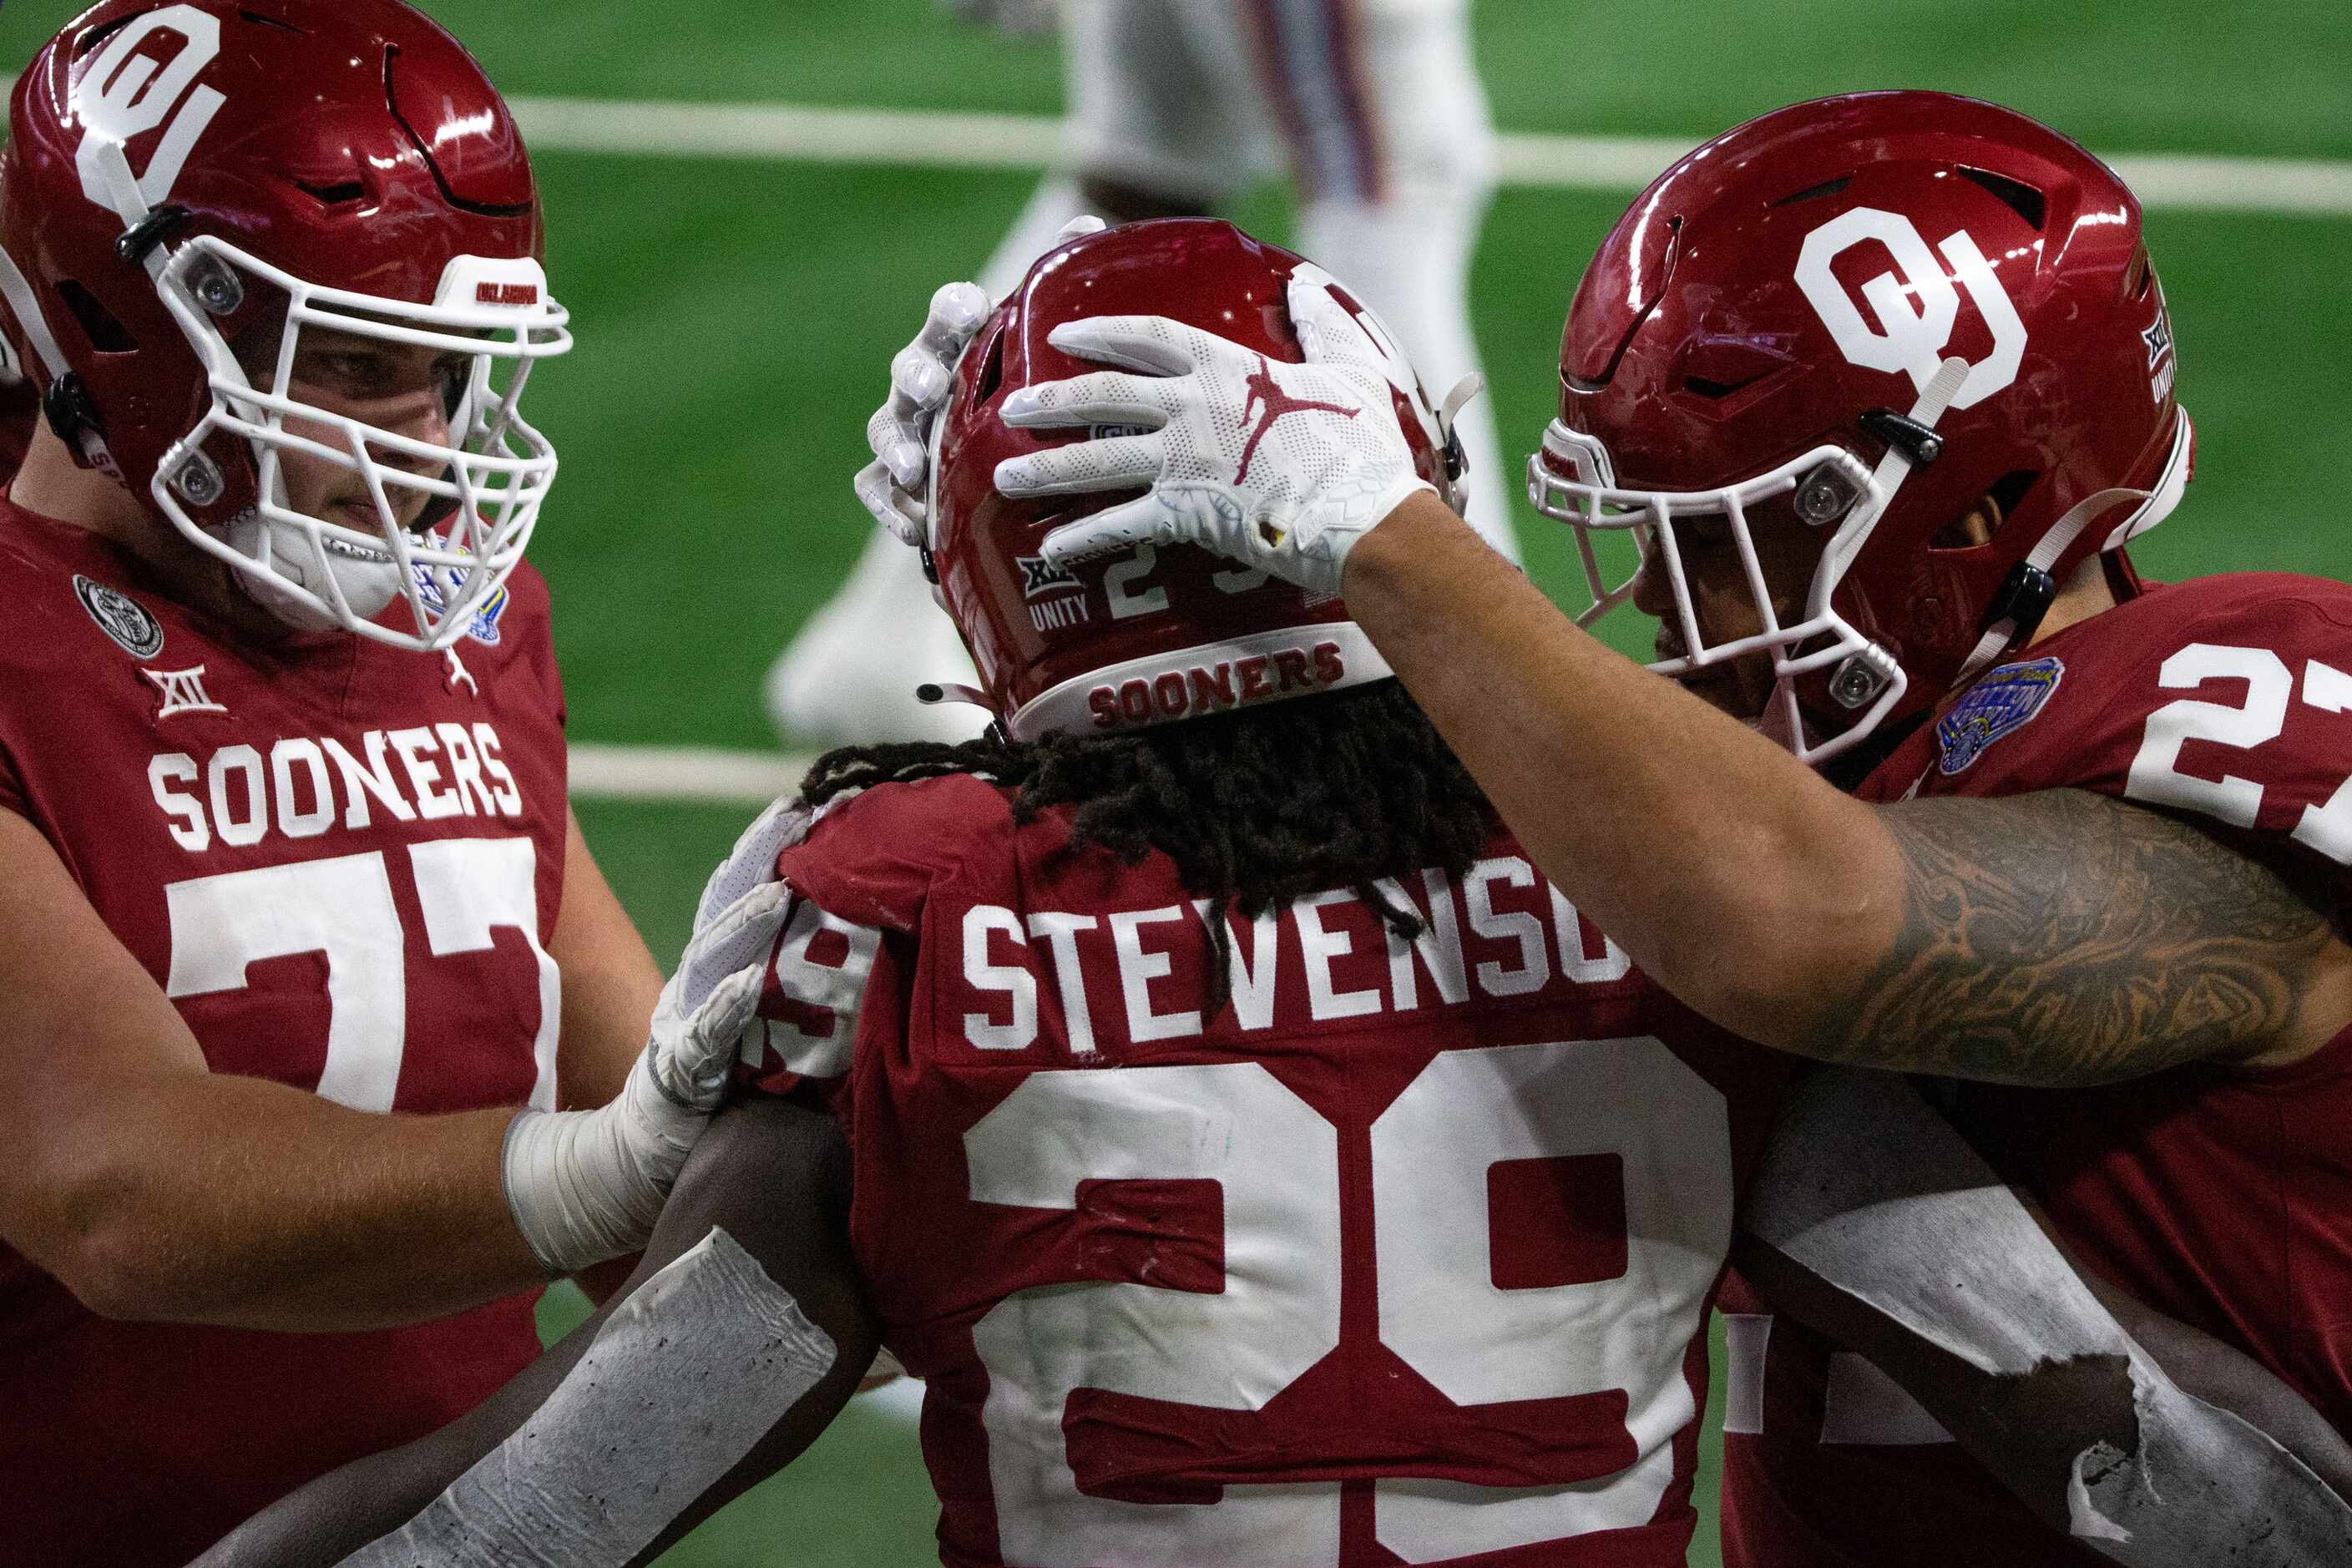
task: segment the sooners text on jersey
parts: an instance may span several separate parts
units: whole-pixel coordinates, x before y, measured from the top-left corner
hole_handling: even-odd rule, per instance
[[[2246,573],[2158,587],[2050,637],[1986,676],[1905,742],[1862,786],[1863,798],[2009,795],[2058,787],[2086,789],[2181,814],[2347,906],[2352,878],[2352,587],[2313,578]],[[2342,1430],[2352,1430],[2352,1030],[2301,1064],[2267,1073],[2200,1065],[2113,1087],[2055,1091],[1962,1085],[1954,1117],[2008,1177],[2035,1193],[2075,1254],[2155,1308],[2251,1352]],[[2105,1561],[2053,1537],[1873,1367],[1763,1304],[1737,1278],[1726,1287],[1735,1360],[1725,1488],[1726,1562],[1737,1568]]]
[[[801,899],[779,951],[775,1026],[754,1076],[774,1091],[814,1082],[843,1119],[855,1153],[852,1243],[892,1352],[928,1384],[924,1447],[942,1504],[942,1559],[954,1568],[1139,1564],[1260,1568],[1456,1563],[1507,1567],[1681,1564],[1694,1522],[1689,1497],[1706,1373],[1704,1321],[1727,1247],[1736,1191],[1777,1100],[1782,1060],[1719,1035],[1664,998],[1498,834],[1467,875],[1414,874],[1382,885],[1426,921],[1418,941],[1393,938],[1352,891],[1320,893],[1250,921],[1232,916],[1231,1005],[1207,1005],[1208,930],[1171,861],[1071,851],[1065,811],[1018,828],[995,786],[961,776],[875,789],[824,815],[781,867]]]
[[[428,1112],[553,1100],[559,977],[544,946],[558,911],[566,825],[562,717],[542,584],[527,565],[515,574],[499,646],[461,639],[458,664],[337,634],[258,650],[154,592],[134,559],[99,537],[0,503],[0,592],[13,626],[0,654],[0,802],[41,830],[109,928],[173,1000],[215,1071],[276,1079],[365,1110]],[[0,1532],[26,1562],[125,1568],[184,1561],[247,1514],[339,1463],[427,1432],[478,1402],[538,1352],[528,1295],[440,1321],[377,1333],[296,1335],[101,1320],[28,1260],[0,1247]]]

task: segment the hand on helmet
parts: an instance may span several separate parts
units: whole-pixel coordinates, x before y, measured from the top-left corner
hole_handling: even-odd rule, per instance
[[[1411,371],[1374,320],[1357,316],[1334,298],[1328,279],[1302,272],[1290,282],[1287,300],[1305,363],[1275,362],[1210,333],[1158,317],[1108,317],[1064,324],[1048,340],[1066,353],[1127,367],[1028,387],[1006,398],[1005,423],[1028,429],[1109,424],[1147,426],[1146,433],[1099,437],[1007,460],[997,468],[997,487],[1011,497],[1149,488],[1150,494],[1061,527],[1045,538],[1044,553],[1059,563],[1144,542],[1192,542],[1318,593],[1338,594],[1345,558],[1354,542],[1414,491],[1435,488],[1420,476],[1393,408],[1393,387],[1414,385]]]
[[[857,497],[876,520],[908,546],[928,543],[927,483],[929,429],[950,390],[954,364],[992,309],[984,292],[971,282],[945,284],[934,293],[922,331],[891,361],[891,395],[870,417],[866,433],[875,459],[858,472],[852,482]]]
[[[868,420],[867,439],[875,458],[853,479],[854,491],[870,513],[905,544],[919,547],[929,543],[928,483],[930,430],[951,386],[953,367],[991,313],[992,303],[976,283],[948,283],[934,293],[922,331],[891,361],[891,395]],[[1055,236],[1055,246],[1101,230],[1108,226],[1099,218],[1083,215],[1066,225]]]
[[[647,1044],[619,1096],[593,1110],[548,1113],[524,1111],[510,1123],[504,1152],[504,1179],[509,1207],[534,1255],[551,1274],[566,1273],[645,1245],[679,1170],[723,1097],[757,1007],[774,947],[791,908],[791,890],[773,871],[776,853],[804,832],[809,816],[780,803],[752,825],[709,882],[692,938],[655,1007]]]

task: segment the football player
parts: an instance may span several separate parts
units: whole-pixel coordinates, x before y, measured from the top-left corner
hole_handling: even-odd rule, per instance
[[[961,747],[909,743],[836,752],[812,773],[807,802],[753,826],[717,887],[779,869],[792,895],[753,1077],[773,1097],[704,1141],[630,1294],[457,1427],[320,1481],[224,1543],[206,1567],[347,1559],[361,1568],[562,1543],[571,1564],[641,1563],[727,1495],[793,1457],[839,1407],[880,1339],[928,1384],[924,1424],[949,1564],[1679,1564],[1688,1541],[1706,1307],[1785,1059],[1718,1037],[1663,995],[1528,863],[1339,604],[1187,549],[1140,548],[1073,575],[1035,553],[1069,503],[1006,500],[992,486],[999,463],[1055,444],[999,417],[1023,389],[1073,370],[1053,331],[1084,310],[1147,306],[1242,333],[1265,366],[1352,334],[1365,450],[1402,444],[1413,474],[1443,485],[1444,430],[1381,326],[1318,269],[1216,223],[1178,219],[1084,237],[1056,250],[988,321],[955,371],[921,515],[923,547],[974,654],[1000,731]],[[1888,1237],[1881,1215],[1950,1253],[1988,1244],[1947,1165],[1898,1194],[1807,1173],[1765,1222],[1798,1270],[1844,1271],[1822,1229]],[[1915,1267],[1905,1291],[2012,1311],[2046,1347],[2098,1315],[2061,1264],[2031,1308]],[[1856,1172],[1892,1137],[1969,1163],[1927,1118],[1881,1093],[1814,1109],[1858,1121],[1841,1154]],[[2269,1535],[2303,1539],[2259,1465],[2239,1473]],[[1944,1360],[2015,1344],[2014,1333],[1951,1321]],[[1995,1250],[2030,1274],[2048,1247],[2011,1229]],[[2118,1438],[2169,1398],[2153,1367]],[[1270,421],[1329,409],[1269,385]],[[1247,458],[1286,466],[1274,436]]]
[[[1113,222],[1215,212],[1258,181],[1287,173],[1297,191],[1300,248],[1341,268],[1395,328],[1414,362],[1441,395],[1480,370],[1467,308],[1468,267],[1492,186],[1493,135],[1469,38],[1468,0],[1069,0],[1060,7],[1073,169],[1046,177],[977,279],[986,304],[1004,297],[1073,218],[1098,214]],[[787,736],[845,741],[970,737],[984,721],[961,706],[922,706],[912,696],[919,682],[968,680],[970,669],[948,620],[935,614],[912,556],[877,534],[842,590],[809,621],[769,672],[765,700],[775,726]],[[1515,559],[1509,496],[1489,407],[1473,397],[1457,416],[1469,474],[1466,516],[1496,547]],[[1019,31],[1035,27],[1043,6],[958,0],[958,7]]]
[[[1659,616],[1664,686],[1578,630],[1336,416],[1290,417],[1295,468],[1244,469],[1254,358],[1143,319],[1064,327],[1065,348],[1160,375],[1099,374],[1029,392],[1007,417],[1161,428],[1023,457],[999,471],[1013,494],[1150,487],[1143,498],[1075,523],[1041,550],[1056,563],[1140,540],[1192,541],[1346,602],[1558,884],[1672,991],[1746,1036],[1823,1059],[1978,1079],[1961,1110],[2092,1266],[2154,1306],[2252,1352],[2342,1430],[2352,1428],[2352,1182],[2335,1131],[2352,1111],[2352,952],[2341,928],[2352,811],[2338,729],[2352,695],[2341,647],[2352,592],[2326,580],[2263,574],[2147,584],[2122,549],[2175,508],[2189,473],[2192,432],[2174,398],[2175,343],[2132,194],[2076,144],[2013,112],[1942,95],[1890,92],[1805,103],[1739,127],[1668,170],[1609,235],[1578,293],[1562,338],[1562,407],[1530,469],[1530,489],[1582,542],[1633,531],[1643,564],[1597,607],[1632,599]],[[1822,1342],[1757,1327],[1761,1429],[1733,1433],[1727,1542],[1741,1563],[2063,1558],[2069,1548],[2007,1509],[1956,1449]],[[2087,1498],[2074,1533],[2093,1541],[2130,1531]],[[1332,399],[1328,375],[1276,371],[1289,397]],[[1849,797],[1804,761],[1861,780]]]
[[[0,355],[44,408],[0,508],[0,1558],[110,1568],[181,1562],[260,1505],[342,1459],[434,1428],[533,1358],[536,1286],[640,1246],[724,1079],[782,904],[767,893],[707,924],[667,993],[566,809],[563,714],[542,583],[520,559],[555,468],[554,450],[518,413],[526,373],[570,342],[540,263],[541,217],[530,169],[504,104],[454,38],[395,0],[107,0],[60,31],[16,80],[0,180]]]

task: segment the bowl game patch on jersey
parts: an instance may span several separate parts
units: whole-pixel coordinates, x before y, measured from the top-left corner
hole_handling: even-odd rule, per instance
[[[474,615],[465,636],[488,646],[497,646],[500,640],[499,622],[509,602],[509,589],[502,585],[486,600]],[[446,595],[429,567],[419,564],[411,568],[415,581],[428,610],[438,616],[446,606]]]
[[[2043,658],[1994,668],[1987,673],[1937,721],[1936,731],[1941,770],[1947,776],[1957,774],[1973,765],[1991,744],[2031,721],[2056,690],[2065,670],[2056,658]]]

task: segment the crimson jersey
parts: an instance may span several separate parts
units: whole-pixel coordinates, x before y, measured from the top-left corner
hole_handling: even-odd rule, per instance
[[[544,586],[526,566],[452,661],[335,635],[257,649],[155,591],[135,561],[100,537],[0,504],[0,592],[11,626],[0,647],[0,803],[40,829],[108,927],[173,1000],[215,1071],[277,1079],[365,1110],[422,1112],[553,1101],[559,976],[544,948],[558,910],[566,827],[564,746]],[[537,1354],[529,1293],[436,1322],[372,1333],[299,1335],[101,1320],[28,1259],[0,1249],[0,1561],[119,1567],[183,1562],[253,1510],[341,1462],[428,1432],[478,1402]]]
[[[2082,788],[2183,814],[2250,854],[2330,889],[2341,906],[2352,890],[2352,587],[2312,578],[2250,573],[2157,587],[2032,646],[2029,656],[1992,670],[1898,749],[1862,787],[1867,800]],[[2271,1072],[2199,1065],[2108,1088],[2057,1090],[1959,1085],[1953,1116],[2011,1180],[2036,1194],[2075,1254],[2150,1306],[2252,1352],[2342,1430],[2352,1430],[2352,1028],[2301,1064]],[[1736,1279],[1724,1297],[1733,1319],[1735,1425],[1727,1436],[1726,1561],[1737,1568],[1853,1563],[1984,1564],[2105,1562],[2043,1530],[1874,1368],[1770,1310]]]
[[[1422,873],[1382,885],[1427,921],[1417,942],[1394,939],[1353,892],[1327,892],[1232,926],[1231,1006],[1207,1007],[1208,928],[1169,859],[1071,851],[1066,810],[1017,829],[997,787],[963,776],[876,788],[824,814],[781,867],[799,899],[780,947],[763,1085],[782,1092],[813,1080],[844,1122],[856,1162],[851,1242],[890,1350],[928,1384],[922,1441],[942,1508],[942,1559],[953,1568],[1112,1563],[1264,1568],[1474,1562],[1503,1567],[1681,1564],[1695,1520],[1688,1500],[1706,1370],[1703,1324],[1728,1241],[1735,1194],[1777,1103],[1783,1060],[1717,1033],[1664,997],[1498,834],[1465,878]]]

